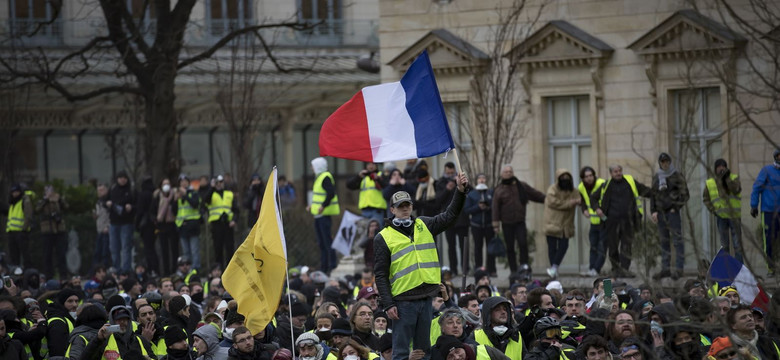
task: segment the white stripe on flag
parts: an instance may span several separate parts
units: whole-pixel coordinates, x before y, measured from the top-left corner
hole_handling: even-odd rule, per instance
[[[740,301],[744,304],[751,305],[759,293],[758,283],[753,275],[747,267],[743,265],[732,283],[737,290],[740,296]]]
[[[406,108],[406,94],[399,81],[373,86],[362,89],[369,132],[370,141],[374,162],[383,162],[417,158],[417,150],[413,123]],[[348,138],[343,141],[350,141]]]

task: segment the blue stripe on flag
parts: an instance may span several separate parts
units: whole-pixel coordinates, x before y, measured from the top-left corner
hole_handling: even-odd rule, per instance
[[[406,93],[406,108],[414,125],[418,159],[440,154],[454,148],[454,144],[447,121],[446,116],[427,52],[425,50],[411,65],[400,81]]]
[[[718,282],[720,287],[731,285],[739,272],[741,271],[743,264],[735,258],[730,255],[725,249],[722,248],[713,259],[709,271],[709,278],[713,281]]]

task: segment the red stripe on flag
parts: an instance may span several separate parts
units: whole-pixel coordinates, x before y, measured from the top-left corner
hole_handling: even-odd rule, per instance
[[[768,295],[767,294],[764,290],[762,286],[758,285],[758,288],[759,292],[753,301],[751,305],[752,307],[756,307],[760,308],[766,312],[769,311],[769,304],[770,300]]]
[[[355,96],[330,115],[321,128],[319,139],[320,156],[330,156],[338,158],[355,160],[367,162],[373,162],[373,154],[371,149],[368,125],[362,91],[359,91]]]

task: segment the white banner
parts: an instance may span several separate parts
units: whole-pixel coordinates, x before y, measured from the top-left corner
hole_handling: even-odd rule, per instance
[[[332,244],[332,248],[345,256],[350,255],[350,251],[352,247],[353,243],[359,232],[357,226],[357,222],[363,218],[362,216],[354,214],[348,211],[345,211],[337,234]]]

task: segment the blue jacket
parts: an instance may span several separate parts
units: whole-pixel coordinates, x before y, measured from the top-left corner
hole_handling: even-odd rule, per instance
[[[754,182],[750,200],[750,208],[758,208],[760,198],[761,205],[760,210],[763,212],[776,212],[780,211],[780,169],[776,168],[772,163],[762,168]]]
[[[487,190],[473,190],[468,193],[465,205],[464,206],[464,212],[471,216],[470,225],[474,227],[484,228],[492,226],[492,219],[491,212],[493,193],[492,188]],[[484,200],[487,204],[487,209],[483,210],[479,208],[479,202]]]

